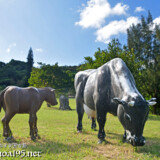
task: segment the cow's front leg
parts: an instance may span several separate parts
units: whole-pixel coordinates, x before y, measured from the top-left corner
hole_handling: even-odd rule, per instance
[[[94,118],[92,118],[92,122],[91,129],[95,129],[94,130],[96,129],[96,119]]]
[[[105,124],[106,120],[106,112],[102,111],[104,110],[97,109],[97,120],[99,125],[99,129],[98,136],[99,140],[98,143],[101,144],[104,140],[106,136],[104,129]]]
[[[126,136],[127,138],[126,133],[126,132],[125,130],[122,141],[125,142],[126,142]]]

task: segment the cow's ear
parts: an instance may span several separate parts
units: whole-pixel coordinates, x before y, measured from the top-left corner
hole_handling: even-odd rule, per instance
[[[120,99],[116,97],[112,99],[115,101],[113,102],[116,102],[118,104],[122,104],[123,105],[127,103],[121,99]]]
[[[152,106],[154,105],[158,102],[153,101],[152,103],[152,101],[147,103],[149,104],[147,105]]]

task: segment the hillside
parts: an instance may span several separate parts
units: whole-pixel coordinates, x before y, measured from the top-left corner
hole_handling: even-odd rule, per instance
[[[26,77],[27,69],[27,63],[22,61],[14,60],[13,59],[8,63],[0,62],[0,90],[4,89],[6,86],[13,85],[19,86],[23,87],[24,86],[24,82]]]

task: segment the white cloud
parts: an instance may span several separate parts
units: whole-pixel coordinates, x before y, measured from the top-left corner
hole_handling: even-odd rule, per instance
[[[43,52],[43,49],[41,48],[36,48],[35,51],[41,53]]]
[[[85,7],[83,3],[84,8],[80,12],[80,21],[76,22],[75,25],[78,25],[84,28],[88,28],[90,27],[97,28],[101,27],[101,25],[105,22],[105,18],[110,16],[111,15],[125,15],[127,10],[129,9],[128,5],[124,5],[121,3],[119,3],[114,7],[112,9],[108,1],[106,0],[89,0],[87,3],[87,7],[86,5]]]
[[[140,20],[136,17],[130,17],[125,21],[126,20],[114,21],[110,22],[109,24],[103,27],[98,30],[97,29],[96,36],[97,36],[96,41],[107,43],[110,41],[112,36],[118,35],[122,33],[122,34],[126,34],[126,32],[127,28],[128,28],[133,24],[137,24],[139,21]]]
[[[153,21],[154,24],[160,25],[160,16],[155,19]]]
[[[119,3],[113,8],[112,13],[112,14],[119,15],[125,15],[127,10],[129,9],[129,6],[128,5],[124,5],[121,3]]]
[[[6,50],[7,53],[10,53],[11,52],[11,48],[16,47],[16,43],[11,43]]]
[[[138,7],[136,7],[135,12],[141,12],[146,10],[140,6]]]
[[[160,25],[160,16],[156,18],[153,20],[153,27],[151,24],[150,28],[153,32],[154,30],[156,26],[156,25]]]

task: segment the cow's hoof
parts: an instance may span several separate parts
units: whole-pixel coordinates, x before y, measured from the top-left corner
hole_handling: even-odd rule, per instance
[[[91,129],[96,130],[96,124],[92,124]]]
[[[92,126],[91,128],[92,130],[96,130],[96,126]]]
[[[82,130],[78,130],[77,133],[82,133]]]
[[[13,136],[9,136],[11,137],[7,137],[3,140],[6,142],[10,143],[14,140]]]
[[[97,129],[95,128],[91,128],[93,131],[97,131]]]
[[[99,139],[98,144],[102,144],[104,141],[104,139]]]

